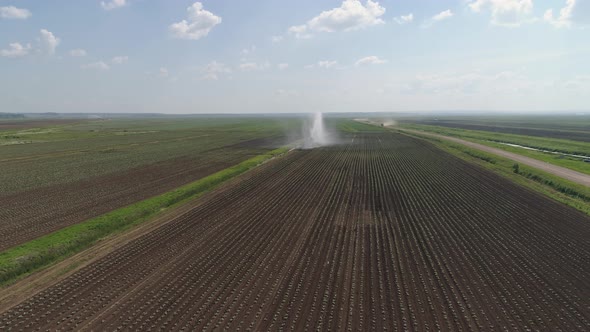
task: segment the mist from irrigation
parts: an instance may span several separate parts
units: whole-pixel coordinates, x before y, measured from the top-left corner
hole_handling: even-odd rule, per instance
[[[320,112],[316,112],[318,113],[314,113],[310,119],[306,121],[303,127],[303,136],[304,140],[303,149],[311,149],[328,145],[330,144],[330,139],[325,127],[323,118],[323,114]]]

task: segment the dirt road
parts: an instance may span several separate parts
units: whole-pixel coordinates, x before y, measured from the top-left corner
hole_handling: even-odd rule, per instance
[[[543,171],[563,178],[582,185],[590,187],[590,176],[576,171],[524,156],[499,149],[476,143],[464,140],[458,138],[420,131],[405,129],[398,129],[399,131],[433,137],[450,141],[457,143],[476,149],[510,159],[528,166],[534,167]]]

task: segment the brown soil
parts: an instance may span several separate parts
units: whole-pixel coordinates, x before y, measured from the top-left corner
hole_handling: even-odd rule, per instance
[[[26,129],[43,127],[59,125],[69,124],[81,122],[83,120],[77,119],[55,119],[49,120],[18,120],[4,121],[0,120],[0,130],[5,130]]]
[[[455,330],[587,330],[590,326],[590,242],[590,218],[437,149],[429,143],[398,134],[359,134],[338,146],[296,152],[258,168],[246,178],[221,191],[215,191],[185,213],[118,248],[0,315],[0,323],[5,329],[78,330],[214,330]]]
[[[582,173],[563,167],[558,166],[532,158],[524,156],[518,154],[476,143],[457,138],[421,131],[406,129],[401,129],[401,131],[443,139],[464,145],[476,149],[503,157],[541,170],[579,184],[590,187],[590,175]]]
[[[209,152],[201,158],[179,158],[131,169],[108,175],[92,177],[86,180],[66,184],[56,185],[10,194],[0,195],[0,251],[23,243],[73,224],[98,216],[113,210],[166,192],[234,165],[251,157],[251,149],[226,147],[215,153]],[[245,142],[241,143],[250,147],[263,146],[264,140],[259,142]]]

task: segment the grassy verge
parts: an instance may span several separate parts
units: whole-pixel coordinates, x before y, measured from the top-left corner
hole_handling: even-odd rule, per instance
[[[590,189],[586,187],[539,170],[525,165],[515,163],[514,161],[456,143],[423,135],[404,132],[402,133],[427,140],[444,150],[463,159],[477,164],[491,170],[512,181],[543,194],[551,198],[574,208],[590,216]]]
[[[366,132],[382,132],[386,130],[385,128],[375,125],[360,122],[352,120],[337,120],[336,127],[339,131],[351,133]]]
[[[403,128],[425,131],[458,138],[486,145],[540,160],[556,165],[572,169],[585,174],[590,174],[590,164],[583,162],[582,158],[570,157],[564,155],[528,150],[522,148],[509,146],[499,143],[509,143],[558,153],[590,156],[590,143],[577,141],[509,134],[460,129],[425,125],[403,124]]]
[[[106,214],[52,233],[0,253],[0,285],[5,285],[25,276],[36,270],[61,260],[89,247],[102,238],[108,235],[123,231],[154,217],[164,210],[181,204],[197,197],[213,189],[229,179],[241,174],[271,158],[287,152],[289,148],[285,147],[249,159],[241,163],[179,188],[161,195],[118,209]]]

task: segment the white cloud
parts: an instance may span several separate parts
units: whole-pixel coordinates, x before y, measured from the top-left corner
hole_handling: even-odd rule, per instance
[[[286,70],[289,66],[289,64],[287,63],[281,63],[277,65],[277,68],[280,70]]]
[[[100,3],[103,9],[106,10],[111,10],[123,7],[127,5],[127,4],[126,0],[112,0],[108,2],[103,1]]]
[[[90,64],[81,65],[81,68],[84,69],[106,70],[110,69],[110,66],[104,62],[102,61],[97,61],[99,62],[89,63]]]
[[[574,3],[571,14],[571,19],[573,23],[577,24],[590,25],[590,1],[584,0],[573,0]]]
[[[173,23],[168,27],[174,38],[193,40],[197,40],[208,35],[213,28],[214,27],[222,22],[222,18],[208,11],[203,9],[203,5],[199,2],[195,2],[194,4],[187,8],[188,16],[188,20],[183,20],[177,23]]]
[[[218,80],[220,76],[224,74],[228,74],[232,72],[230,68],[224,64],[216,61],[212,61],[207,65],[199,70],[204,74],[202,78],[204,79],[211,80]]]
[[[394,18],[394,21],[399,24],[401,25],[413,22],[414,17],[413,14],[414,13],[411,13],[407,15],[402,15],[399,17]]]
[[[241,51],[241,54],[245,56],[246,56],[255,52],[256,50],[256,46],[252,45],[254,46],[249,47],[251,48],[246,48]]]
[[[288,29],[288,33],[295,36],[296,38],[301,39],[307,39],[312,37],[312,34],[308,32],[308,28],[307,25],[300,25],[298,26],[293,26]]]
[[[277,43],[281,42],[284,38],[283,36],[273,36],[272,35],[271,40],[273,43]]]
[[[87,52],[83,49],[73,49],[69,51],[69,55],[73,57],[83,57],[87,55]]]
[[[308,65],[305,66],[305,69],[321,68],[326,69],[335,69],[338,65],[338,61],[334,60],[321,60],[323,61],[318,61],[316,64]]]
[[[5,57],[13,58],[22,57],[27,55],[31,49],[31,45],[29,44],[28,44],[24,46],[21,44],[17,42],[13,43],[10,43],[8,49],[4,49],[0,50],[0,56]]]
[[[328,69],[334,68],[337,66],[338,62],[333,60],[332,61],[328,60],[324,60],[326,61],[319,61],[318,63],[318,67]]]
[[[45,29],[41,29],[40,31],[41,35],[40,39],[42,51],[46,52],[47,54],[52,55],[54,54],[57,47],[60,43],[60,39],[56,37],[53,33]]]
[[[53,33],[45,29],[40,29],[40,36],[38,40],[40,45],[35,48],[35,52],[38,52],[43,54],[52,55],[54,54],[57,47],[61,43],[60,39],[56,37]],[[7,57],[22,57],[28,55],[32,49],[31,45],[29,43],[24,46],[20,43],[17,42],[9,44],[9,49],[2,50],[0,55]]]
[[[357,66],[368,65],[374,65],[383,64],[387,62],[388,61],[378,58],[380,57],[374,56],[369,56],[362,58],[357,61],[356,61],[355,65]]]
[[[557,28],[570,28],[575,24],[584,25],[590,23],[590,1],[572,0],[566,0],[564,7],[560,9],[558,16],[554,16],[553,9],[547,10],[544,15],[544,20]]]
[[[162,66],[159,70],[159,76],[165,78],[169,76],[169,70],[167,68],[163,67]]]
[[[111,64],[118,65],[120,65],[126,63],[129,59],[129,57],[127,56],[116,56],[111,59]]]
[[[310,38],[313,32],[325,32],[348,31],[356,30],[385,23],[380,17],[384,14],[386,9],[377,2],[369,0],[364,4],[359,0],[343,0],[341,6],[321,13],[304,24],[290,27],[288,32],[298,38]]]
[[[247,63],[243,63],[238,66],[239,70],[244,72],[251,71],[265,70],[270,68],[271,67],[270,63],[266,62],[262,63],[248,62]]]
[[[454,13],[449,9],[446,10],[441,12],[433,16],[422,23],[421,26],[423,28],[428,28],[435,24],[444,20],[446,20],[454,16]]]
[[[0,7],[0,18],[9,19],[26,19],[30,17],[32,15],[30,11],[26,9],[19,8],[12,6],[6,6],[4,7]]]
[[[487,10],[491,10],[491,20],[492,24],[510,27],[517,27],[526,22],[535,21],[531,16],[533,8],[533,0],[474,0],[468,5],[471,10],[478,13]]]
[[[450,9],[448,9],[437,14],[432,17],[432,20],[437,21],[441,21],[450,18],[454,15]]]

